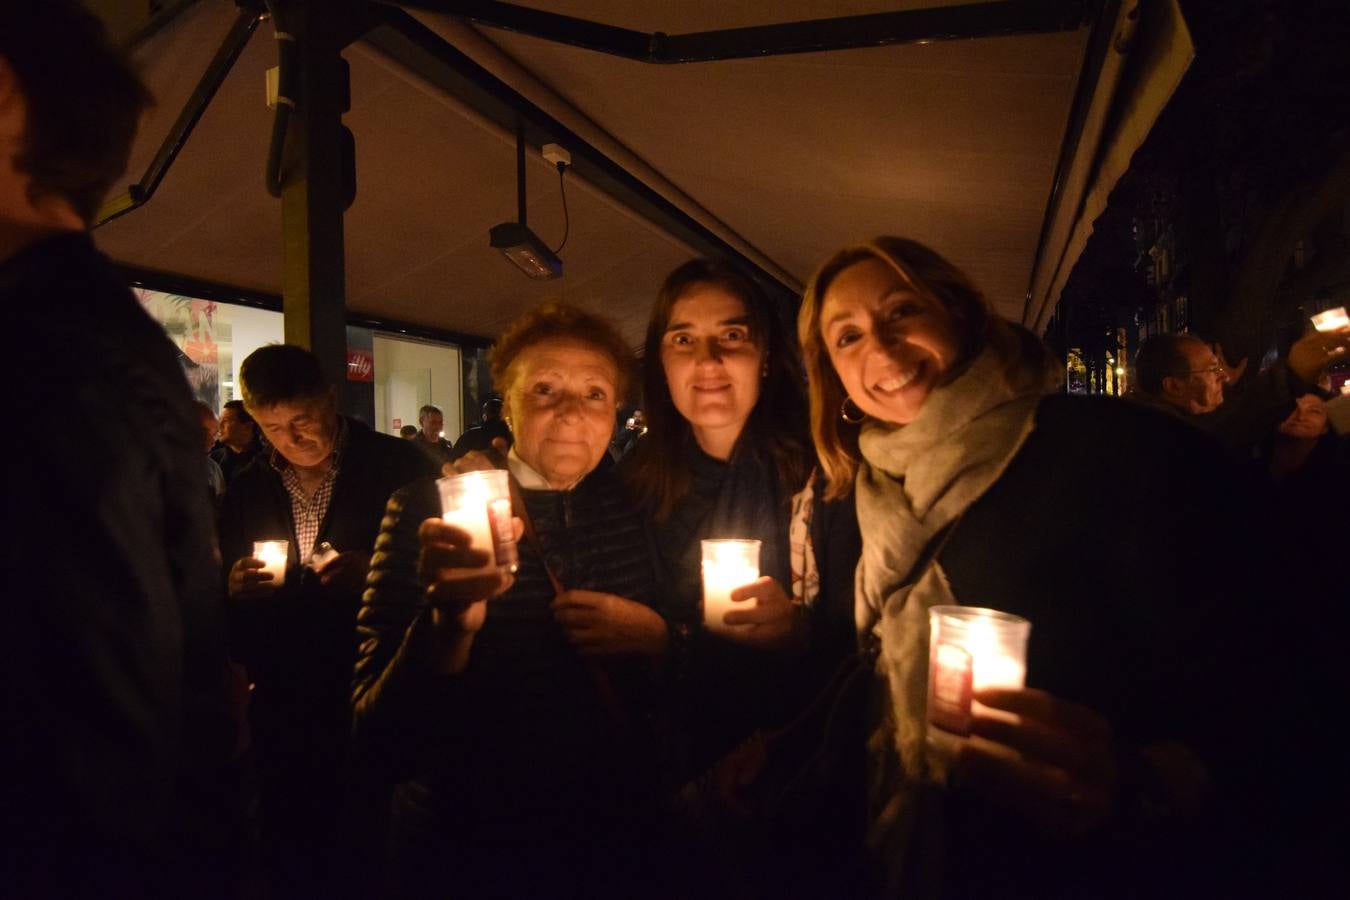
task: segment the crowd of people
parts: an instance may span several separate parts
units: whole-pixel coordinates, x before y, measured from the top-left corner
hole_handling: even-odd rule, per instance
[[[484,452],[493,448],[495,441],[501,440],[508,449],[514,437],[502,417],[503,404],[500,397],[493,395],[483,402],[481,420],[463,432],[457,441],[452,442],[444,437],[444,411],[436,404],[425,404],[419,409],[418,426],[406,425],[400,429],[400,437],[411,440],[437,465],[455,461],[472,451]]]
[[[1036,335],[1000,317],[962,270],[916,240],[885,236],[839,250],[807,282],[795,326],[745,273],[725,262],[692,259],[666,276],[648,318],[640,386],[632,348],[605,317],[559,302],[527,310],[498,337],[490,358],[498,398],[453,446],[433,405],[404,441],[343,415],[317,358],[296,345],[262,346],[241,363],[240,395],[219,414],[195,404],[170,344],[86,234],[100,198],[123,168],[146,92],[78,3],[54,0],[0,13],[0,296],[20,333],[18,370],[42,375],[17,401],[34,419],[59,407],[107,440],[96,461],[79,442],[19,442],[7,476],[7,603],[17,622],[5,672],[5,891],[14,897],[882,897],[1314,895],[1344,883],[1333,833],[1346,779],[1325,755],[1338,668],[1343,568],[1307,565],[1319,528],[1334,548],[1350,485],[1346,438],[1327,427],[1328,371],[1350,351],[1350,331],[1308,332],[1275,365],[1249,376],[1195,335],[1160,335],[1140,348],[1133,400],[1065,395],[1058,364]],[[970,733],[939,754],[930,735],[930,613],[946,606],[988,607],[1032,622],[1023,686],[966,684]],[[510,473],[513,566],[444,517],[438,479],[493,469]],[[729,591],[730,612],[705,609],[704,541],[758,541],[760,575]],[[642,411],[614,453],[616,416],[640,391]]]

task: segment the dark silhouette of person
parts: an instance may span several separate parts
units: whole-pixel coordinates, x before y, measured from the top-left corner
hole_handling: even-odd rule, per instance
[[[513,442],[512,432],[509,423],[503,417],[503,402],[500,397],[493,396],[483,402],[482,409],[482,418],[479,424],[466,430],[454,444],[452,455],[452,459],[457,459],[472,451],[486,452],[494,448],[494,442],[499,438],[505,442],[505,448],[509,449]]]
[[[4,893],[16,897],[211,897],[229,892],[215,848],[221,819],[198,791],[229,762],[237,741],[225,690],[227,672],[212,510],[203,486],[203,432],[175,347],[91,241],[88,231],[106,192],[123,171],[148,93],[97,19],[72,0],[0,6],[0,303],[16,336],[11,356],[19,371],[41,373],[14,398],[17,415],[36,422],[55,408],[101,438],[97,453],[85,441],[17,441],[11,446],[6,485],[5,609],[15,639],[4,653],[3,751]]]

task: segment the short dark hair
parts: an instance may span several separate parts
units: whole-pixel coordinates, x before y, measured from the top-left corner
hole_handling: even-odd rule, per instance
[[[414,437],[418,432],[417,426],[409,424],[401,426],[400,431],[400,436],[404,438]]]
[[[633,365],[633,352],[618,330],[608,319],[571,305],[550,301],[530,309],[508,325],[490,351],[490,371],[494,384],[503,391],[509,391],[512,379],[511,365],[523,350],[545,340],[571,340],[591,345],[612,359],[617,369],[616,402],[621,404],[627,396],[629,375]]]
[[[244,405],[252,409],[263,409],[279,403],[320,398],[329,390],[329,382],[323,375],[319,360],[313,353],[299,346],[286,344],[274,344],[259,348],[249,355],[240,366],[239,377]]]
[[[723,260],[697,258],[677,266],[664,280],[649,318],[644,351],[644,406],[649,435],[657,439],[640,442],[626,473],[631,489],[659,521],[668,518],[689,490],[693,429],[674,405],[662,362],[661,349],[674,305],[694,288],[714,286],[741,300],[747,311],[750,338],[765,354],[765,368],[757,401],[736,442],[768,469],[777,473],[789,496],[802,488],[815,462],[806,425],[807,409],[800,353],[787,324],[764,291],[742,270]]]
[[[443,415],[443,411],[440,407],[433,404],[426,404],[421,406],[418,413],[418,418],[419,422],[429,414],[434,414]]]
[[[1154,396],[1161,395],[1165,377],[1182,375],[1191,365],[1181,348],[1190,341],[1204,346],[1204,341],[1194,335],[1186,333],[1168,333],[1153,336],[1144,340],[1136,354],[1135,365],[1135,382],[1141,392]]]
[[[127,59],[111,43],[102,22],[74,0],[43,0],[39,2],[6,3],[0,17],[0,56],[10,65],[27,104],[23,147],[15,160],[16,168],[32,177],[27,194],[34,203],[43,196],[57,196],[67,201],[87,224],[93,220],[106,193],[125,170],[141,113],[151,102],[150,95]]]
[[[242,400],[236,399],[225,402],[222,408],[222,412],[227,409],[235,411],[241,422],[249,424],[254,424],[253,417],[248,412]]]

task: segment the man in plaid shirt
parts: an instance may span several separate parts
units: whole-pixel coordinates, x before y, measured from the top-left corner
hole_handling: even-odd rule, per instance
[[[249,464],[228,487],[221,508],[221,546],[228,586],[231,651],[246,665],[255,688],[251,716],[261,797],[263,873],[279,896],[318,896],[346,878],[340,821],[349,798],[344,798],[350,683],[355,653],[355,619],[374,543],[389,494],[409,481],[436,473],[433,464],[409,442],[374,432],[360,422],[338,414],[334,388],[324,380],[317,358],[301,347],[271,344],[246,357],[239,372],[245,406],[273,448]],[[253,553],[254,541],[284,540],[289,548],[285,577],[278,583]]]

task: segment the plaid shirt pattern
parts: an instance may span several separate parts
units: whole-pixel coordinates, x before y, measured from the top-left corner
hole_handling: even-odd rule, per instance
[[[348,426],[345,419],[339,415],[337,433],[329,469],[323,481],[312,496],[306,496],[294,467],[273,448],[269,462],[278,473],[290,498],[295,543],[300,556],[300,563],[305,566],[314,552],[319,530],[330,506],[335,482],[348,435]]]

